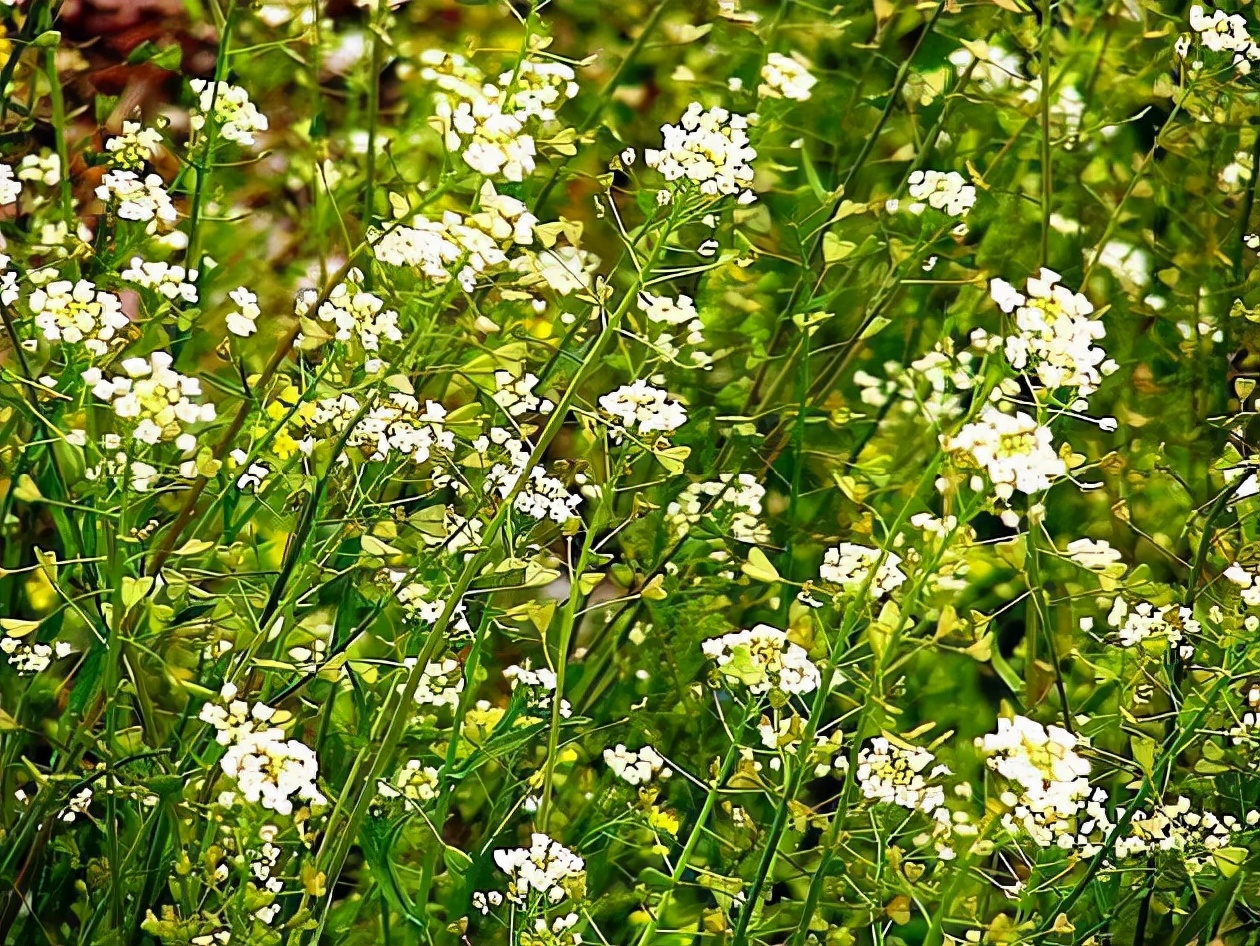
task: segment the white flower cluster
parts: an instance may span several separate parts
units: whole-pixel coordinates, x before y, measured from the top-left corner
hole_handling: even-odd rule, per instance
[[[220,139],[251,147],[256,143],[255,134],[268,130],[269,124],[267,118],[253,104],[244,88],[224,82],[211,82],[201,79],[194,79],[189,83],[197,98],[197,103],[190,113],[190,125],[195,135],[206,127],[208,115],[217,126]]]
[[[1223,577],[1238,586],[1243,603],[1250,607],[1260,607],[1260,576],[1242,567],[1239,563],[1235,562],[1223,573]]]
[[[699,103],[693,102],[688,107],[676,125],[662,125],[663,146],[660,150],[648,149],[644,152],[645,164],[659,171],[669,182],[685,180],[697,186],[701,194],[712,197],[737,195],[740,203],[750,203],[756,198],[749,189],[754,175],[751,164],[758,154],[749,144],[748,119],[720,107],[705,110]]]
[[[194,306],[198,301],[197,282],[198,274],[196,270],[186,270],[184,266],[145,261],[139,257],[133,257],[129,268],[123,270],[119,275],[122,279],[140,286],[151,289],[172,302],[181,301]]]
[[[600,397],[599,404],[604,413],[611,419],[610,436],[616,442],[620,442],[627,434],[647,439],[656,434],[669,435],[682,426],[687,420],[686,410],[677,400],[671,400],[666,391],[652,387],[640,379]]]
[[[925,777],[924,772],[936,758],[930,751],[916,747],[899,745],[884,737],[877,737],[859,753],[856,775],[861,792],[868,799],[930,814],[945,804],[944,789],[939,785],[930,785],[928,780],[950,773],[945,765],[937,765]]]
[[[321,806],[326,800],[316,785],[318,763],[314,752],[299,740],[285,740],[283,729],[266,724],[276,716],[274,709],[263,704],[256,704],[250,709],[244,701],[237,699],[237,688],[226,683],[221,692],[222,705],[210,704],[204,706],[198,716],[217,730],[216,740],[229,748],[220,762],[223,772],[237,782],[237,788],[246,800],[283,815],[292,814],[294,799]],[[235,793],[225,792],[219,798],[221,804],[229,808],[235,801]]]
[[[379,781],[377,787],[378,793],[383,797],[392,799],[401,797],[415,803],[423,803],[435,800],[438,796],[439,770],[432,766],[424,766],[420,760],[412,759],[407,762],[396,774],[392,782]]]
[[[628,750],[624,744],[619,744],[613,748],[604,750],[603,759],[615,775],[632,786],[644,785],[657,777],[667,778],[672,774],[665,761],[656,750],[647,745],[638,750]]]
[[[882,365],[886,376],[882,379],[862,370],[855,372],[854,380],[861,389],[860,397],[863,404],[881,408],[895,398],[897,412],[907,416],[920,416],[932,424],[944,424],[961,416],[965,411],[965,401],[962,395],[975,387],[975,353],[970,350],[954,352],[947,340],[906,366],[901,361],[889,360]]]
[[[1215,53],[1226,52],[1232,54],[1232,63],[1237,73],[1243,76],[1250,73],[1253,61],[1260,60],[1260,49],[1250,35],[1245,18],[1239,14],[1227,14],[1221,10],[1193,4],[1189,12],[1189,24],[1194,35],[1183,34],[1175,45],[1178,56],[1187,58],[1192,38],[1197,39],[1201,46]],[[1203,62],[1194,62],[1193,67],[1198,69],[1203,67]]]
[[[80,344],[93,355],[104,355],[118,332],[129,324],[120,301],[114,294],[100,290],[90,281],[82,279],[72,283],[68,280],[57,280],[32,292],[27,300],[36,326],[47,340],[73,345]]]
[[[533,392],[539,380],[534,374],[526,372],[519,375],[507,370],[495,370],[494,377],[496,386],[491,399],[512,417],[517,417],[533,412],[548,414],[554,410],[555,404],[548,399],[539,397]]]
[[[934,170],[916,170],[908,177],[908,193],[914,201],[908,208],[912,213],[921,213],[925,205],[957,217],[965,215],[976,203],[976,188],[956,171],[943,172]]]
[[[505,500],[524,476],[525,482],[513,503],[515,509],[535,519],[553,521],[562,525],[575,515],[582,496],[569,493],[563,482],[547,473],[544,467],[539,465],[527,470],[530,453],[525,443],[503,428],[492,428],[488,434],[477,438],[472,444],[474,452],[486,455],[492,444],[504,450],[507,462],[495,462],[484,480],[484,490],[497,492]]]
[[[150,174],[142,178],[134,172],[125,170],[106,172],[94,193],[121,219],[144,222],[153,222],[154,228],[168,230],[177,224],[177,213],[161,177],[155,174]]]
[[[1103,789],[1092,789],[1089,782],[1090,763],[1076,751],[1079,739],[1057,725],[1046,727],[1023,716],[999,718],[997,732],[978,738],[975,743],[987,756],[986,765],[1008,783],[999,797],[1008,810],[1003,815],[1003,824],[1013,834],[1024,831],[1039,847],[1079,848],[1086,857],[1098,850],[1090,836],[1099,830],[1106,830],[1110,824],[1103,806],[1107,797]]]
[[[508,848],[496,850],[493,855],[496,866],[509,877],[507,896],[513,903],[524,904],[537,892],[549,904],[558,904],[585,885],[585,862],[580,856],[546,834],[536,832],[531,835],[531,845],[527,848]]]
[[[869,580],[868,594],[875,599],[879,599],[892,592],[906,581],[906,576],[900,568],[901,558],[892,552],[885,554],[877,549],[846,542],[826,550],[819,572],[822,581],[839,585],[847,592],[856,592]],[[876,569],[882,554],[883,560]]]
[[[986,472],[997,496],[1008,501],[1016,490],[1030,495],[1048,489],[1055,480],[1066,473],[1066,465],[1053,449],[1052,435],[1049,428],[1038,425],[1035,419],[1025,413],[1005,414],[991,406],[986,406],[979,421],[966,425],[954,436],[941,435],[943,449],[965,455],[972,464]]]
[[[530,707],[540,710],[550,711],[557,685],[557,677],[553,671],[545,667],[534,669],[527,658],[522,664],[508,666],[503,671],[503,675],[509,682],[512,692],[521,687],[525,688],[527,703]],[[561,698],[559,711],[562,718],[569,718],[573,712],[568,700]]]
[[[37,642],[27,643],[18,637],[6,635],[0,639],[0,651],[7,655],[8,663],[18,674],[25,675],[40,673],[48,667],[55,660],[61,659],[74,652],[69,642],[58,641],[51,645]]]
[[[639,309],[643,311],[649,322],[683,330],[686,334],[677,341],[671,332],[663,331],[654,338],[646,338],[647,343],[663,357],[685,367],[696,366],[706,368],[712,365],[714,358],[697,347],[704,344],[703,324],[699,318],[692,298],[686,295],[679,295],[676,300],[665,296],[657,296],[645,291],[640,293],[637,302]],[[677,361],[683,346],[691,347],[690,364]]]
[[[414,699],[417,704],[438,707],[446,706],[452,709],[457,707],[465,685],[462,666],[457,660],[451,657],[447,657],[440,660],[428,662],[419,680]],[[407,667],[414,666],[415,658],[408,658]]]
[[[454,434],[445,427],[446,410],[441,404],[427,399],[422,406],[413,395],[400,391],[392,391],[371,405],[360,418],[363,405],[349,393],[317,401],[311,416],[314,425],[327,425],[338,437],[353,423],[345,442],[348,448],[359,448],[369,460],[380,462],[391,456],[404,456],[419,465],[428,461],[434,450],[449,452],[455,449]]]
[[[808,61],[796,52],[789,56],[774,52],[767,55],[767,60],[760,71],[761,83],[758,87],[758,95],[769,98],[783,98],[804,102],[810,98],[812,89],[818,80],[810,73]]]
[[[454,101],[444,96],[439,96],[435,104],[435,114],[443,132],[445,145],[450,152],[459,154],[467,165],[479,173],[494,178],[501,177],[507,181],[520,182],[533,173],[535,167],[536,145],[533,137],[525,131],[525,117],[513,111],[502,90],[488,82],[476,95]]]
[[[573,68],[561,62],[524,60],[515,71],[501,73],[498,85],[488,81],[462,57],[434,50],[423,53],[421,77],[436,84],[442,91],[435,101],[435,119],[449,151],[460,154],[467,165],[483,175],[519,182],[534,171],[537,145],[528,125],[555,121],[556,109],[579,92]]]
[[[136,422],[131,434],[136,441],[152,445],[162,442],[175,441],[180,450],[187,451],[195,447],[195,438],[184,430],[186,425],[215,420],[216,413],[214,404],[197,402],[202,393],[199,379],[177,373],[171,367],[173,360],[170,354],[158,351],[146,358],[136,357],[126,359],[120,364],[124,374],[106,380],[99,368],[90,368],[82,374],[96,398],[109,404],[117,417]]]
[[[402,334],[398,326],[398,312],[386,308],[382,299],[362,288],[363,274],[359,269],[350,269],[344,281],[336,286],[314,314],[315,318],[330,330],[333,338],[339,341],[355,341],[367,352],[379,352],[382,339],[394,342],[402,340]],[[318,295],[313,290],[308,290],[299,297],[294,310],[299,317],[307,316]]]
[[[1119,595],[1115,600],[1107,619],[1108,625],[1116,631],[1120,645],[1124,647],[1134,647],[1151,638],[1162,639],[1175,648],[1184,660],[1193,655],[1193,643],[1186,638],[1196,637],[1201,631],[1201,625],[1193,616],[1192,609],[1182,606],[1170,606],[1162,609],[1146,601],[1137,602],[1132,607]]]
[[[788,694],[807,694],[817,689],[821,682],[819,672],[802,647],[788,640],[786,632],[760,623],[751,629],[737,631],[707,640],[702,644],[703,655],[716,662],[719,673],[726,679],[746,686],[752,694],[763,694],[776,689]]]
[[[7,164],[0,164],[0,206],[8,206],[16,203],[22,191],[22,183],[15,175],[12,167]]]
[[[123,121],[122,134],[110,137],[105,146],[112,164],[116,167],[137,172],[143,168],[144,164],[155,157],[161,145],[161,135],[157,130],[133,121]]]
[[[1220,817],[1209,811],[1202,811],[1185,796],[1179,796],[1175,802],[1156,806],[1149,811],[1136,811],[1130,823],[1127,836],[1117,839],[1115,846],[1116,857],[1121,860],[1161,852],[1175,853],[1192,876],[1199,873],[1213,864],[1212,853],[1236,843],[1235,835],[1260,822],[1260,812],[1250,811],[1243,821],[1232,815]],[[1117,817],[1123,816],[1125,809],[1117,809]]]
[[[225,325],[229,332],[240,337],[247,337],[257,332],[257,320],[262,313],[257,301],[257,296],[246,287],[242,286],[229,292],[229,298],[237,307],[225,317]]]
[[[599,257],[580,248],[569,245],[557,245],[537,252],[528,251],[512,259],[509,265],[510,270],[518,275],[518,285],[525,288],[543,285],[562,296],[577,293],[590,293],[594,274],[600,263]],[[571,320],[571,316],[561,315],[562,322]]]
[[[23,158],[18,167],[17,176],[19,180],[40,184],[49,187],[55,186],[61,179],[61,165],[60,156],[54,152],[45,152],[37,154],[29,154]]]
[[[769,528],[761,519],[766,489],[752,474],[722,473],[717,480],[692,483],[666,509],[666,520],[672,530],[680,536],[686,536],[692,527],[700,522],[708,509],[708,515],[720,523],[725,523],[729,516],[729,534],[734,540],[751,544],[763,544],[769,541]]]
[[[1043,267],[1038,276],[1027,278],[1027,296],[1002,279],[992,279],[991,297],[1006,314],[1014,313],[1017,333],[1004,339],[1005,354],[1012,367],[1020,371],[1031,367],[1042,386],[1051,390],[1063,387],[1074,387],[1082,398],[1096,391],[1103,377],[1115,371],[1119,366],[1092,342],[1105,337],[1105,328],[1100,320],[1089,318],[1095,309],[1086,297],[1059,284],[1060,275]]]
[[[538,61],[526,59],[520,63],[515,75],[510,70],[499,75],[498,85],[502,88],[511,90],[510,106],[517,117],[523,119],[534,118],[544,122],[556,121],[556,109],[577,95],[579,90],[574,69],[566,63],[555,61]]]
[[[510,260],[502,244],[528,246],[534,242],[537,219],[522,201],[508,195],[499,194],[488,180],[481,188],[477,212],[466,217],[452,211],[445,212],[440,220],[418,218],[407,226],[397,225],[375,240],[373,252],[377,259],[389,265],[414,268],[436,285],[445,285],[454,277],[467,292],[474,289],[477,276],[505,266]]]
[[[1069,542],[1065,550],[1068,557],[1074,562],[1084,568],[1094,571],[1108,572],[1118,565],[1123,572],[1121,552],[1112,547],[1108,541],[1083,538]]]

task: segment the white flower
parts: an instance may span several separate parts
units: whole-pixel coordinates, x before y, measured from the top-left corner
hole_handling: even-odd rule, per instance
[[[1066,548],[1066,553],[1070,559],[1085,568],[1094,571],[1105,571],[1111,566],[1122,561],[1121,553],[1104,540],[1095,541],[1083,538],[1070,542]]]
[[[220,763],[223,773],[236,780],[238,791],[246,800],[283,815],[292,814],[295,799],[322,806],[326,800],[317,787],[318,763],[315,752],[298,740],[285,740],[283,730],[276,728],[269,728],[240,734],[237,740],[230,745]]]
[[[748,188],[753,179],[752,162],[758,154],[749,144],[748,119],[720,107],[704,110],[700,104],[693,102],[684,113],[677,125],[662,126],[663,146],[658,150],[649,149],[644,152],[645,163],[660,172],[667,181],[686,180],[696,185],[702,194],[712,197],[751,194]]]
[[[256,322],[262,312],[257,303],[257,296],[246,288],[242,286],[230,292],[229,297],[238,307],[224,318],[228,331],[237,336],[248,337],[257,331]]]
[[[119,273],[122,279],[153,290],[170,301],[182,301],[193,305],[198,301],[197,282],[198,274],[196,270],[188,271],[182,266],[168,264],[164,262],[149,262],[137,257],[133,257],[129,268]]]
[[[668,435],[682,426],[687,420],[686,411],[680,403],[670,399],[667,392],[652,387],[641,379],[602,396],[599,401],[600,408],[612,419],[611,434],[613,439],[618,442],[628,433],[646,438],[650,435],[658,433]]]
[[[536,832],[532,835],[530,848],[512,848],[495,850],[493,857],[498,868],[509,877],[507,897],[514,903],[523,904],[537,891],[547,903],[558,903],[569,896],[569,891],[584,881],[585,869],[584,860],[559,842],[544,834]]]
[[[844,590],[856,592],[865,582],[870,581],[868,592],[872,598],[878,599],[891,592],[906,581],[906,576],[900,569],[901,558],[892,552],[884,554],[880,550],[846,542],[826,551],[819,572],[822,581],[840,585]],[[872,571],[883,555],[883,560],[872,578]]]
[[[784,98],[800,101],[808,100],[817,79],[810,73],[808,61],[795,52],[790,57],[779,53],[770,53],[765,64],[760,71],[761,83],[758,88],[758,93],[764,97]]]
[[[666,521],[676,534],[685,535],[708,514],[714,519],[727,524],[731,537],[737,541],[753,544],[764,544],[769,541],[769,528],[760,520],[766,489],[750,474],[738,474],[724,473],[716,480],[690,484],[666,509]]]
[[[1201,631],[1201,625],[1193,616],[1191,609],[1183,606],[1170,606],[1161,609],[1149,602],[1141,601],[1131,607],[1122,597],[1117,597],[1108,616],[1108,624],[1116,631],[1120,646],[1133,647],[1150,638],[1161,638],[1177,649],[1179,654],[1186,659],[1193,655],[1193,644],[1185,641],[1187,636],[1197,636]]]
[[[42,184],[48,187],[56,186],[61,179],[61,163],[59,155],[54,152],[45,152],[40,154],[30,154],[24,157],[19,165],[17,176],[20,180]]]
[[[97,197],[106,203],[121,219],[153,223],[154,228],[169,229],[175,226],[177,219],[175,208],[161,178],[155,174],[150,174],[142,179],[132,171],[120,170],[106,173],[95,191]]]
[[[1004,341],[1006,358],[1016,370],[1032,369],[1041,385],[1050,390],[1072,386],[1082,398],[1096,391],[1103,377],[1115,371],[1117,364],[1107,358],[1104,350],[1094,346],[1093,342],[1105,336],[1105,328],[1100,320],[1092,318],[1093,307],[1086,297],[1059,284],[1059,274],[1042,267],[1039,277],[1030,277],[1027,282],[1027,297],[1002,280],[994,279],[991,284],[991,296],[1006,313],[1014,312],[1017,334],[1007,336]]]
[[[1080,848],[1087,857],[1097,849],[1090,836],[1110,827],[1104,807],[1106,793],[1100,789],[1092,789],[1088,780],[1091,765],[1076,750],[1079,739],[1058,726],[1045,727],[1026,717],[1018,716],[1013,719],[998,718],[998,732],[978,738],[975,744],[987,755],[987,766],[1008,782],[1010,787],[1002,793],[1001,800],[1007,809],[1002,822],[1011,833],[1024,832],[1040,847]]]
[[[106,353],[117,332],[129,324],[117,296],[97,289],[91,281],[81,279],[74,283],[67,280],[58,280],[32,292],[28,300],[36,327],[40,329],[45,339],[73,345],[81,343],[91,353],[98,356]]]
[[[1238,74],[1250,73],[1252,62],[1260,58],[1260,49],[1250,36],[1245,18],[1238,14],[1227,14],[1222,10],[1212,9],[1210,13],[1201,5],[1193,4],[1189,12],[1189,24],[1203,46],[1214,52],[1233,52],[1233,64]]]
[[[966,425],[954,436],[941,435],[943,449],[965,455],[972,463],[987,473],[997,495],[1001,500],[1009,500],[1015,490],[1029,495],[1048,489],[1056,479],[1066,474],[1066,465],[1053,449],[1052,436],[1049,428],[1038,425],[1034,418],[1022,412],[1012,415],[1003,413],[991,406],[986,406],[979,421]]]
[[[815,691],[821,683],[819,671],[802,647],[789,641],[785,632],[764,624],[760,624],[751,629],[734,632],[707,640],[701,645],[705,656],[716,662],[719,671],[725,679],[743,684],[754,694],[764,694],[775,688],[785,693],[802,695]]]
[[[122,134],[110,137],[105,146],[111,161],[116,167],[136,171],[140,170],[146,162],[151,161],[156,155],[161,145],[161,135],[156,129],[145,127],[140,122],[124,121],[122,127]]]
[[[927,779],[922,773],[935,760],[933,754],[927,750],[915,747],[905,747],[891,742],[886,737],[878,737],[860,751],[856,775],[859,786],[866,798],[886,804],[896,805],[913,811],[919,810],[930,814],[945,803],[943,787],[929,785]],[[947,774],[949,770],[943,766],[938,766],[929,775]]]
[[[943,211],[952,216],[963,216],[974,206],[976,199],[976,188],[967,182],[961,175],[954,171],[944,172],[932,170],[915,170],[908,179],[908,194],[917,201],[926,201],[929,206]]]
[[[635,751],[628,750],[624,744],[618,744],[614,749],[604,749],[603,756],[605,762],[617,777],[633,786],[646,784],[658,776],[665,778],[669,777],[670,771],[665,765],[665,761],[652,747],[647,746]]]
[[[0,206],[8,206],[16,203],[22,190],[22,182],[16,178],[12,167],[7,164],[0,164]]]
[[[538,397],[533,391],[539,380],[534,374],[527,372],[518,377],[508,370],[497,370],[494,375],[496,388],[491,398],[511,416],[518,417],[527,413],[536,411],[546,414],[554,410],[554,404],[548,399]]]
[[[108,403],[118,418],[134,422],[132,437],[139,442],[150,444],[173,441],[182,449],[195,445],[195,439],[185,432],[185,426],[213,420],[216,415],[213,403],[197,403],[202,393],[199,380],[178,373],[171,368],[172,358],[167,352],[153,352],[148,358],[127,358],[120,364],[125,373],[106,380],[99,369],[92,368],[82,374],[97,399]]]
[[[424,671],[421,675],[413,698],[417,704],[438,707],[446,706],[453,709],[457,707],[465,685],[461,663],[453,658],[447,657],[440,660],[427,663]],[[415,662],[414,658],[408,658],[407,667],[414,666]],[[440,602],[441,609],[445,609],[445,602]]]
[[[254,145],[256,133],[266,131],[269,127],[267,118],[253,104],[244,88],[224,82],[211,82],[201,79],[194,79],[190,83],[193,92],[197,94],[197,104],[190,113],[190,124],[194,132],[199,132],[206,127],[208,115],[218,126],[218,134],[224,140],[243,145]]]
[[[442,95],[435,102],[435,116],[442,128],[446,146],[452,153],[458,153],[469,167],[488,177],[501,177],[508,181],[519,182],[532,173],[535,167],[536,146],[533,137],[524,132],[524,118],[505,104],[502,90],[488,83],[477,96],[454,102]]]
[[[1225,578],[1239,587],[1243,602],[1250,607],[1260,606],[1260,582],[1255,574],[1243,568],[1239,563],[1235,562],[1223,573]]]
[[[334,338],[339,341],[357,341],[365,352],[379,351],[381,339],[397,342],[403,337],[398,325],[398,312],[386,308],[382,299],[362,288],[363,274],[359,269],[351,269],[343,282],[339,283],[314,314],[320,322],[328,323]],[[300,316],[308,315],[311,301],[308,296],[302,296],[296,307],[296,314]],[[246,305],[234,296],[239,305]],[[249,318],[242,312],[242,319]]]

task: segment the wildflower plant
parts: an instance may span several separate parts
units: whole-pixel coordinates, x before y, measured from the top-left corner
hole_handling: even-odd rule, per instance
[[[0,1],[0,940],[85,946],[554,946],[1244,943],[1260,917],[1260,465],[1254,450],[1260,313],[1256,16],[1247,6],[903,3],[815,5],[795,0],[451,0]]]

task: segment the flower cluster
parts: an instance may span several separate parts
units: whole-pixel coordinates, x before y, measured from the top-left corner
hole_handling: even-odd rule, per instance
[[[956,217],[964,216],[976,203],[976,188],[955,171],[943,172],[932,170],[916,170],[908,177],[908,194],[916,201],[907,208],[917,214],[926,205]]]
[[[906,576],[900,568],[901,558],[893,553],[846,542],[826,550],[819,572],[822,581],[838,585],[846,592],[856,592],[869,583],[868,593],[872,598],[879,599],[892,592],[906,581]]]
[[[190,113],[190,125],[195,134],[201,132],[210,120],[216,125],[220,139],[241,145],[252,146],[256,141],[256,134],[269,130],[268,118],[255,107],[244,88],[224,82],[212,82],[201,79],[195,79],[190,82],[190,87],[197,97],[196,105]]]
[[[184,266],[170,264],[163,262],[149,262],[137,257],[133,257],[129,268],[123,270],[120,274],[121,279],[152,290],[161,296],[173,302],[183,302],[193,306],[198,302],[197,280],[198,274],[196,270],[186,270]]]
[[[1097,390],[1102,378],[1116,370],[1117,364],[1092,343],[1106,335],[1102,321],[1091,318],[1094,308],[1085,297],[1060,284],[1058,274],[1043,267],[1038,277],[1028,277],[1026,295],[1004,280],[994,279],[991,283],[991,296],[1004,313],[1014,314],[1017,333],[1004,338],[1005,354],[1012,367],[1020,371],[1031,368],[1042,387],[1052,390],[1063,387],[1074,387],[1082,398]]]
[[[751,694],[760,695],[775,689],[788,694],[802,695],[815,691],[821,683],[819,671],[803,648],[788,640],[785,632],[763,623],[750,629],[734,632],[706,640],[702,646],[704,655],[715,662],[722,679],[746,686]]]
[[[631,751],[623,744],[619,744],[613,748],[604,750],[603,759],[615,775],[632,786],[644,785],[657,777],[668,778],[671,773],[664,760],[656,750],[649,746],[645,746],[638,750]]]
[[[152,223],[154,228],[168,230],[177,224],[177,211],[161,179],[157,174],[150,174],[142,178],[132,171],[118,170],[106,173],[95,193],[120,219]]]
[[[692,102],[676,125],[667,124],[662,127],[663,145],[661,149],[647,149],[644,154],[645,163],[660,172],[667,181],[688,181],[699,189],[700,193],[710,197],[738,195],[740,202],[749,203],[755,198],[749,188],[754,176],[751,164],[758,154],[749,144],[748,119],[720,107],[705,110],[699,103]]]
[[[293,814],[295,800],[323,806],[326,800],[316,785],[318,762],[314,752],[298,740],[286,740],[283,730],[267,724],[276,718],[276,711],[262,703],[252,707],[237,698],[236,686],[226,684],[221,693],[222,704],[205,704],[199,717],[216,730],[216,741],[228,748],[219,764],[223,772],[237,782],[237,789],[246,800],[283,815]],[[220,796],[220,804],[228,807],[235,802],[235,793],[227,792]]]
[[[64,641],[58,641],[51,645],[38,642],[27,642],[18,637],[7,635],[0,637],[0,649],[7,657],[8,663],[18,673],[24,675],[39,673],[48,668],[54,660],[62,659],[73,652],[72,646]]]
[[[1236,836],[1249,827],[1260,824],[1260,812],[1252,811],[1242,820],[1232,815],[1218,816],[1195,805],[1186,796],[1179,796],[1176,801],[1135,812],[1126,835],[1116,839],[1115,853],[1118,860],[1140,857],[1153,853],[1174,853],[1192,877],[1213,865],[1213,853],[1238,843]],[[1117,817],[1124,815],[1124,808],[1117,810]]]
[[[1011,833],[1025,832],[1039,847],[1079,848],[1085,856],[1091,856],[1096,849],[1090,835],[1110,825],[1105,810],[1106,793],[1100,789],[1092,789],[1089,782],[1090,763],[1076,751],[1079,739],[1058,726],[1045,727],[1027,717],[999,718],[997,732],[978,738],[975,743],[985,753],[987,766],[1003,778],[1007,785],[999,797],[1008,810],[1003,815],[1003,823]]]
[[[430,802],[437,798],[440,775],[436,767],[423,765],[420,760],[412,759],[399,769],[392,782],[380,781],[377,786],[377,791],[381,796],[389,799],[402,798],[417,804]]]
[[[653,387],[641,379],[602,396],[599,400],[600,407],[612,422],[610,429],[612,440],[620,442],[627,434],[646,439],[655,434],[669,435],[686,423],[686,410],[675,400],[671,400],[667,392]]]
[[[140,171],[146,162],[152,161],[160,149],[162,141],[161,134],[155,129],[147,127],[141,123],[132,121],[124,121],[122,125],[122,134],[109,137],[105,146],[111,162],[115,167],[131,171]]]
[[[1245,18],[1239,14],[1228,14],[1218,9],[1207,8],[1195,3],[1189,10],[1189,23],[1194,35],[1185,34],[1178,40],[1177,53],[1184,58],[1188,55],[1191,39],[1196,39],[1203,48],[1215,53],[1225,52],[1232,54],[1232,63],[1236,71],[1241,75],[1249,74],[1255,61],[1260,59],[1260,48],[1250,35]],[[1202,62],[1195,62],[1195,68],[1202,68]]]
[[[1201,627],[1190,608],[1182,606],[1170,606],[1162,609],[1146,601],[1140,601],[1132,606],[1122,597],[1117,597],[1107,619],[1108,625],[1114,629],[1121,647],[1134,647],[1149,639],[1163,640],[1176,649],[1182,658],[1189,658],[1193,653],[1193,644],[1191,640],[1199,635]]]
[[[75,282],[57,280],[32,292],[28,298],[28,304],[34,317],[34,323],[46,340],[61,342],[68,345],[81,345],[92,355],[100,356],[106,354],[119,331],[127,327],[128,321],[117,295],[97,289],[94,283],[84,279]]]
[[[955,436],[942,435],[942,446],[947,450],[961,455],[973,465],[986,472],[997,496],[1008,501],[1016,490],[1031,495],[1049,488],[1054,481],[1066,473],[1066,464],[1053,450],[1051,430],[1037,424],[1035,419],[1024,413],[1006,414],[988,405],[977,422],[965,425]]]
[[[935,760],[934,754],[924,749],[897,744],[884,737],[878,737],[860,751],[856,776],[858,784],[864,796],[868,799],[930,814],[945,803],[944,788],[929,784],[929,779],[949,773],[949,768],[939,764],[925,776],[924,772]]]
[[[810,72],[808,60],[796,53],[789,56],[772,51],[768,56],[760,72],[761,83],[758,87],[758,94],[768,98],[783,98],[799,101],[807,101],[817,80]]]
[[[375,399],[366,407],[349,393],[317,401],[311,418],[313,425],[324,425],[337,436],[344,435],[347,448],[358,448],[369,460],[382,461],[392,456],[402,456],[417,464],[427,462],[435,450],[449,452],[455,448],[454,434],[445,427],[446,409],[434,401],[426,401],[423,405],[412,395],[402,391],[392,391]]]
[[[514,903],[525,904],[535,892],[550,904],[558,904],[568,896],[578,900],[585,881],[585,863],[582,858],[559,842],[542,833],[536,832],[531,835],[531,845],[527,848],[507,848],[494,851],[494,860],[499,869],[508,876],[507,898]]]
[[[123,360],[121,366],[124,374],[107,379],[98,368],[87,369],[82,376],[96,398],[109,404],[115,415],[121,419],[135,422],[130,434],[136,441],[150,445],[172,441],[182,450],[190,450],[195,444],[195,438],[185,430],[185,426],[215,419],[216,413],[213,403],[200,403],[201,388],[199,379],[180,374],[172,369],[173,358],[167,352],[154,352],[147,358],[134,357]]]
[[[769,529],[761,520],[766,489],[750,474],[723,473],[717,480],[692,483],[667,507],[666,518],[672,530],[684,536],[707,515],[727,529],[734,540],[751,544],[763,544],[769,540]]]
[[[394,342],[402,340],[397,311],[386,308],[383,299],[363,289],[363,273],[357,269],[351,269],[344,280],[337,285],[313,314],[318,326],[311,331],[324,331],[341,342],[354,341],[366,352],[379,352],[382,339]],[[294,311],[300,317],[307,316],[318,297],[313,290],[300,295]]]

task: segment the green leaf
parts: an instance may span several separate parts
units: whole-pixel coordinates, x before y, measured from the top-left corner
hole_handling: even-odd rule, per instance
[[[747,560],[742,567],[742,572],[757,581],[768,583],[775,583],[780,581],[779,573],[760,548],[754,547],[749,551]]]

